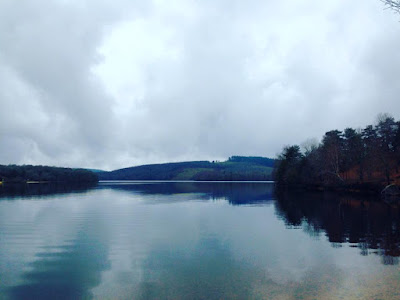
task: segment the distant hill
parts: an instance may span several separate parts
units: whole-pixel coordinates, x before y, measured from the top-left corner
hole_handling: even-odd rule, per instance
[[[270,158],[256,157],[233,156],[224,162],[195,161],[172,163],[144,165],[116,170],[109,172],[101,172],[97,173],[100,180],[196,180],[200,181],[215,180],[220,181],[229,180],[271,180],[275,160]]]
[[[106,172],[104,170],[96,169],[84,169],[94,173]]]

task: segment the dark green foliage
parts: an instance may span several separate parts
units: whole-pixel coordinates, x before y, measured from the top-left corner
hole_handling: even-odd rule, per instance
[[[277,166],[275,176],[279,179],[281,183],[286,184],[296,184],[301,182],[301,170],[300,166],[302,165],[303,156],[300,151],[300,147],[297,145],[292,146],[286,146],[281,153],[278,158],[279,162]]]
[[[274,160],[260,157],[245,157],[235,156],[224,162],[197,161],[173,163],[145,165],[117,170],[110,172],[106,172],[98,173],[100,180],[197,180],[201,181],[214,180],[224,181],[239,180],[271,180],[272,167]]]
[[[277,166],[274,173],[277,184],[290,185],[296,185],[303,184],[319,186],[328,186],[353,185],[362,186],[367,182],[371,184],[389,184],[395,180],[399,173],[400,155],[400,123],[395,121],[393,117],[383,114],[378,117],[378,123],[374,126],[370,125],[362,130],[347,128],[343,132],[338,130],[332,130],[325,133],[320,144],[307,150],[302,154],[298,145],[285,147],[279,156]]]
[[[37,181],[60,182],[97,182],[98,180],[97,175],[90,171],[83,169],[60,168],[58,167],[41,166],[23,165],[24,166],[10,165],[0,165],[0,179],[4,182],[18,182]]]
[[[376,152],[378,157],[379,169],[383,171],[384,173],[387,184],[390,184],[390,176],[392,164],[395,157],[395,140],[397,133],[398,129],[395,120],[391,117],[387,115],[379,115],[379,121],[375,129],[377,133],[377,147]]]
[[[140,166],[121,169],[109,172],[98,173],[100,179],[103,180],[173,180],[180,173],[184,170],[188,168],[213,168],[213,164],[207,161],[197,161],[193,162],[188,162],[170,163],[162,164],[142,165]]]
[[[274,167],[275,163],[275,160],[273,159],[268,158],[264,157],[259,157],[251,156],[247,157],[243,156],[233,156],[228,159],[229,162],[241,162],[254,164],[267,166],[268,167]]]

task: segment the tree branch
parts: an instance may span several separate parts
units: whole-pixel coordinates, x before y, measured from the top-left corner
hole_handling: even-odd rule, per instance
[[[386,7],[392,9],[397,12],[400,13],[400,0],[379,0],[384,3]]]

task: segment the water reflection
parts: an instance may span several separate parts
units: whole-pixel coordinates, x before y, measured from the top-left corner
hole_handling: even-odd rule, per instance
[[[399,208],[364,198],[312,193],[286,193],[274,195],[273,184],[257,183],[141,183],[102,184],[77,195],[64,190],[63,195],[16,197],[7,201],[0,201],[0,298],[33,299],[261,299],[301,299],[368,298],[390,299],[400,295],[397,261],[399,256]]]
[[[0,200],[8,199],[21,198],[28,198],[35,197],[35,199],[38,199],[38,195],[42,197],[55,195],[60,194],[79,193],[83,193],[97,186],[97,183],[41,183],[37,184],[15,183],[0,184]]]
[[[155,249],[149,255],[144,264],[144,270],[143,279],[134,294],[133,298],[138,299],[249,299],[253,291],[253,286],[263,273],[262,269],[255,268],[248,264],[242,263],[234,259],[228,245],[222,244],[220,240],[216,238],[210,237],[199,240],[197,246],[193,250],[189,252],[184,249],[174,249],[177,251],[171,251],[167,249]]]
[[[297,193],[283,192],[277,194],[276,209],[277,213],[285,222],[288,227],[302,227],[310,236],[318,237],[323,233],[326,235],[334,247],[339,247],[344,243],[350,243],[352,247],[356,247],[360,249],[360,254],[365,256],[372,253],[382,256],[382,264],[398,264],[398,258],[400,255],[400,211],[398,205],[392,205],[364,196],[341,195],[329,193]]]
[[[68,241],[67,245],[55,246],[46,246],[42,247],[42,251],[35,254],[36,260],[28,264],[29,271],[23,272],[22,277],[23,283],[9,289],[8,294],[11,299],[89,299],[93,296],[90,290],[101,282],[101,272],[110,268],[110,262],[108,258],[108,249],[109,245],[102,240],[101,236],[85,227],[74,240]]]
[[[244,205],[259,204],[270,201],[274,199],[274,193],[273,184],[262,182],[132,182],[120,182],[118,183],[100,183],[99,188],[118,190],[134,193],[138,193],[146,195],[168,195],[191,194],[195,194],[198,199],[210,200],[211,199],[226,199],[231,205]]]

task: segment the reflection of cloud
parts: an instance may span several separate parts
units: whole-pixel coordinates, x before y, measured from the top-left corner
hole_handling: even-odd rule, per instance
[[[268,273],[259,265],[250,264],[244,260],[237,260],[228,245],[213,237],[199,240],[196,248],[190,252],[182,250],[171,251],[167,249],[157,249],[151,252],[143,265],[144,273],[142,280],[135,291],[134,298],[141,299],[307,299],[332,297],[338,292],[344,281],[343,271],[333,265],[326,265],[322,269],[319,265],[307,271],[302,275],[300,280],[288,280],[282,284],[272,279],[274,275]]]
[[[243,206],[231,205],[227,200],[211,201],[185,201],[189,198],[194,199],[199,195],[190,193],[193,186],[187,185],[180,194],[156,193],[134,189],[123,191],[105,186],[85,194],[66,194],[62,196],[48,197],[41,201],[14,200],[0,202],[0,272],[3,287],[15,286],[10,292],[16,297],[22,299],[29,293],[33,296],[41,287],[45,293],[60,292],[78,297],[87,297],[113,299],[152,298],[221,298],[260,299],[333,298],[362,295],[368,295],[367,291],[379,296],[385,286],[393,294],[398,291],[396,267],[382,265],[378,256],[360,256],[357,249],[348,247],[332,248],[328,240],[311,238],[302,230],[288,230],[283,222],[275,216],[278,206],[271,205],[257,206],[247,205]],[[16,275],[11,278],[7,269],[9,265],[15,266]],[[374,278],[382,286],[373,288]],[[12,265],[9,260],[18,260],[19,265]],[[312,211],[317,206],[308,206]],[[176,196],[177,201],[169,201]],[[297,203],[291,203],[295,209]]]
[[[96,234],[83,231],[79,233],[78,237],[67,246],[46,247],[44,252],[36,253],[37,260],[31,263],[32,270],[28,271],[23,274],[24,283],[14,287],[8,291],[13,298],[20,299],[88,299],[92,297],[90,289],[98,285],[101,281],[101,272],[111,267],[108,258],[108,245],[97,238]]]
[[[170,251],[166,249],[156,249],[150,253],[143,266],[144,270],[143,279],[139,286],[134,298],[141,299],[245,299],[252,295],[254,285],[260,277],[262,278],[263,270],[234,259],[227,245],[222,244],[218,239],[212,238],[199,240],[196,248],[191,253],[184,250]]]

